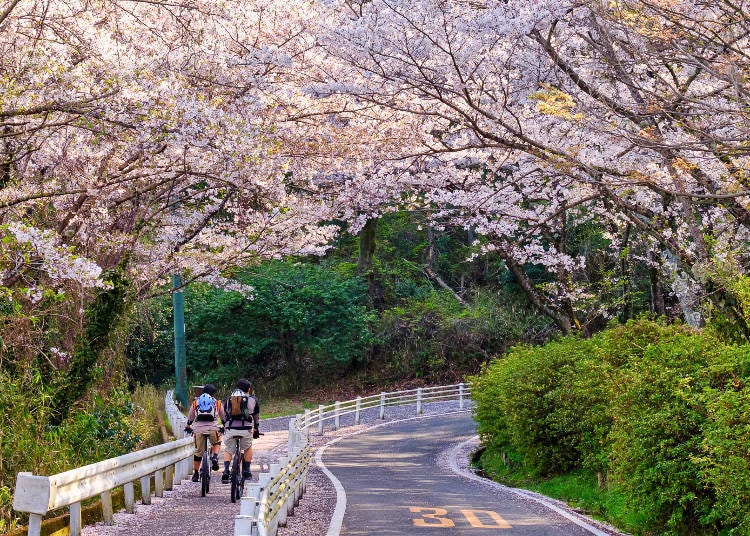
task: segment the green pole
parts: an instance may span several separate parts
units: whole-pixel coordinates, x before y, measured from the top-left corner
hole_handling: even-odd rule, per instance
[[[177,400],[181,403],[183,407],[187,407],[188,402],[187,397],[186,372],[185,335],[184,306],[184,298],[182,290],[182,281],[180,275],[173,273],[172,278],[173,293],[174,325],[175,363],[175,376],[176,382],[175,393]]]

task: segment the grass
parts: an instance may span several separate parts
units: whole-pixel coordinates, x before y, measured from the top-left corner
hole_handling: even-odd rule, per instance
[[[317,400],[312,401],[308,400],[282,399],[266,400],[261,401],[261,419],[266,418],[270,418],[282,416],[289,416],[303,413],[307,409],[317,409],[319,404]]]
[[[524,471],[517,459],[512,455],[503,459],[500,455],[484,450],[476,463],[487,476],[500,483],[537,492],[549,497],[566,502],[570,507],[594,518],[608,523],[623,531],[636,535],[644,533],[645,517],[629,508],[622,493],[611,482],[602,488],[598,486],[596,475],[579,470],[547,478],[536,477]]]

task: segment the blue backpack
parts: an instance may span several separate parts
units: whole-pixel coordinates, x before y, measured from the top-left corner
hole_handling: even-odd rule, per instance
[[[196,402],[196,421],[215,421],[217,414],[216,399],[207,393],[203,393],[198,398]]]

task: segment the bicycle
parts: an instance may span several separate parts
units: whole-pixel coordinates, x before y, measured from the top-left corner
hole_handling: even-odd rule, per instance
[[[205,449],[202,456],[200,468],[199,470],[201,486],[201,496],[205,497],[208,492],[210,487],[211,469],[209,458],[209,443],[210,433],[202,433],[205,443]]]
[[[244,452],[240,447],[241,437],[237,436],[232,438],[236,443],[236,448],[232,459],[230,471],[230,498],[232,503],[234,503],[242,497],[244,493],[245,478],[242,468],[242,462],[244,459]],[[265,435],[262,433],[258,433],[259,436]]]
[[[201,433],[202,436],[205,442],[205,449],[203,453],[199,470],[201,486],[201,496],[205,497],[208,492],[210,487],[211,469],[209,454],[210,451],[209,446],[210,433]],[[189,435],[193,435],[193,431],[185,431]]]

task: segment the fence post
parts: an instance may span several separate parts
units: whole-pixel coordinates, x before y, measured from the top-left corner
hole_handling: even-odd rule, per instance
[[[309,437],[309,430],[312,410],[310,409],[305,409],[304,422],[304,430],[303,430],[305,438]]]
[[[288,441],[287,452],[290,453],[294,451],[297,447],[298,440],[297,437],[297,432],[295,424],[295,418],[291,418],[289,422],[288,433]]]
[[[422,412],[422,388],[420,387],[421,388],[417,388],[416,399],[416,410],[417,414],[421,414]]]
[[[76,502],[69,505],[69,514],[70,516],[69,521],[70,527],[69,525],[70,536],[80,536],[81,532],[82,519],[81,516],[81,502]]]
[[[340,410],[340,402],[336,400],[335,405],[335,414],[334,425],[334,429],[339,429],[340,425],[340,414],[339,416]]]
[[[141,490],[142,504],[147,505],[151,504],[150,481],[150,475],[140,478]]]
[[[173,486],[180,485],[182,478],[180,473],[181,471],[181,462],[176,462],[172,467],[171,474],[172,472],[172,477]]]
[[[134,495],[134,486],[132,481],[124,484],[123,488],[125,507],[127,513],[134,513],[134,506],[135,502]]]
[[[169,491],[173,489],[174,473],[174,465],[169,465],[165,470],[165,476],[164,489]]]
[[[459,409],[463,410],[464,406],[464,384],[463,382],[459,384]]]
[[[318,433],[321,434],[323,433],[323,418],[324,408],[325,406],[321,404],[318,409]]]
[[[40,536],[41,530],[42,515],[33,513],[29,515],[28,532],[28,536]]]
[[[381,392],[380,397],[380,409],[379,418],[382,420],[386,419],[385,418],[385,400],[386,394],[385,392]]]
[[[164,486],[163,473],[163,469],[158,469],[154,474],[154,488],[156,497],[163,497]]]
[[[361,421],[360,411],[361,409],[361,396],[357,396],[356,398],[355,407],[355,420],[354,424],[359,425]]]
[[[110,491],[104,491],[100,496],[102,507],[103,516],[105,525],[113,525],[113,508]]]

